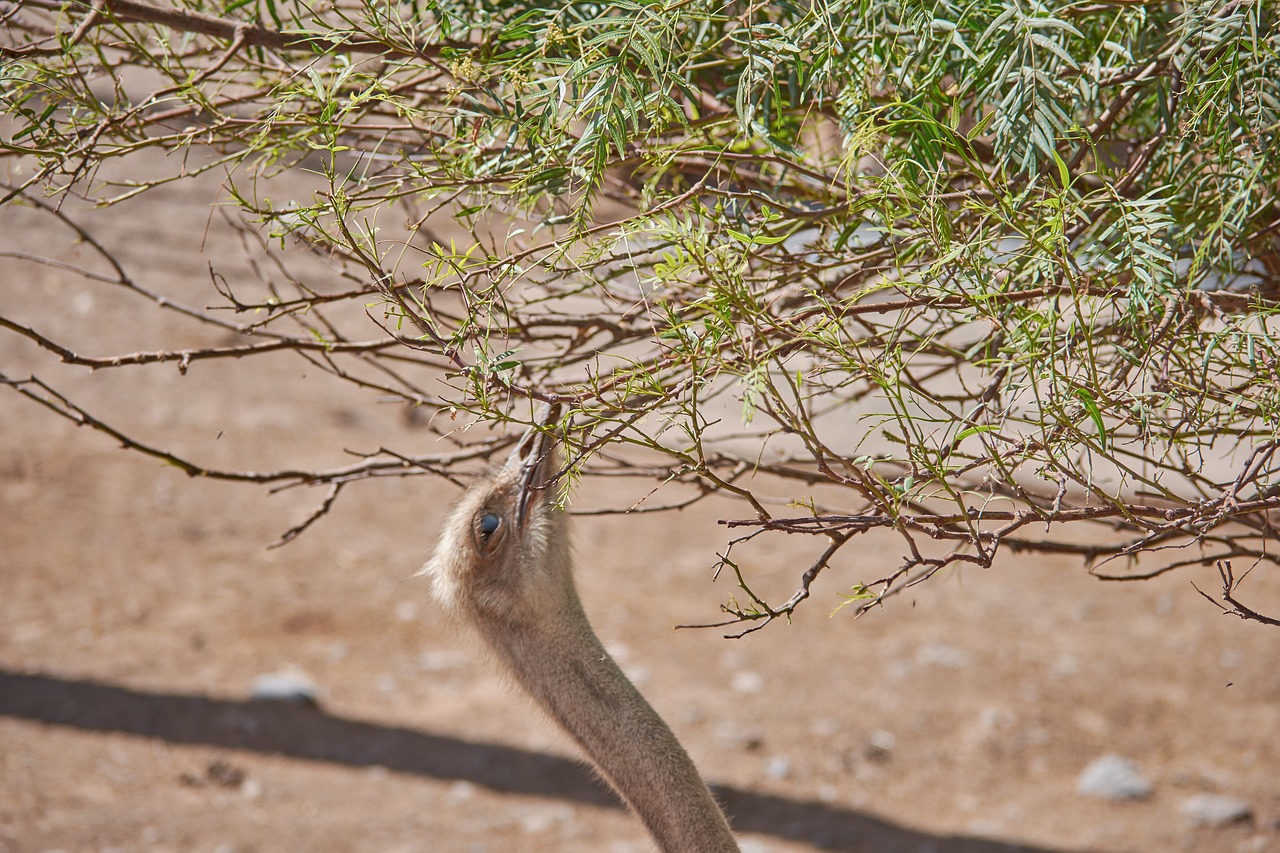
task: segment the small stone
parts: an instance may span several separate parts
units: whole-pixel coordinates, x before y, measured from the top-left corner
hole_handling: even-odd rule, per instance
[[[650,680],[651,674],[650,669],[645,666],[637,664],[627,664],[621,668],[631,682],[638,687],[641,687]]]
[[[722,722],[714,729],[713,736],[719,745],[726,748],[751,752],[756,752],[762,749],[765,743],[764,736],[757,731],[742,728],[730,722]]]
[[[1197,794],[1184,799],[1179,807],[1179,811],[1197,825],[1215,827],[1251,820],[1254,812],[1248,802],[1230,796],[1210,794]]]
[[[1078,780],[1077,789],[1079,794],[1109,800],[1144,799],[1152,793],[1152,784],[1141,775],[1140,771],[1134,763],[1118,755],[1109,754],[1096,759],[1083,770]]]
[[[730,682],[730,686],[733,691],[741,693],[758,693],[765,687],[765,680],[759,673],[749,670],[744,670],[733,673]]]
[[[457,804],[471,800],[475,796],[477,789],[473,783],[465,781],[457,781],[452,784],[447,795],[450,802]]]
[[[223,760],[216,760],[209,763],[206,768],[206,779],[208,783],[216,786],[231,789],[239,789],[246,777],[246,773],[243,769]]]
[[[318,705],[317,690],[314,681],[302,671],[294,667],[287,667],[278,672],[261,675],[254,680],[251,695],[253,700],[264,701],[283,702],[314,707]]]
[[[570,807],[562,805],[551,805],[538,808],[526,814],[520,818],[521,829],[528,834],[543,834],[559,827],[565,826],[571,823],[573,819],[573,812]]]
[[[978,729],[989,733],[1009,729],[1016,721],[1016,716],[1005,708],[995,707],[987,707],[980,712],[978,718]]]
[[[869,733],[864,755],[869,761],[887,761],[896,745],[896,737],[890,732],[880,729],[876,729]]]
[[[792,768],[792,764],[790,760],[784,756],[773,756],[766,761],[765,768],[765,774],[768,778],[776,780],[782,780],[790,776]]]

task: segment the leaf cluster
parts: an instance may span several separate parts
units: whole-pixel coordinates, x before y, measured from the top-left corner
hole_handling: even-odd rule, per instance
[[[1253,0],[1135,3],[1128,0],[817,0],[760,5],[704,0],[530,3],[237,0],[211,7],[186,0],[176,14],[136,2],[36,2],[8,10],[1,94],[8,116],[0,157],[14,176],[4,202],[78,195],[105,206],[203,171],[219,170],[259,249],[284,264],[295,250],[325,252],[346,290],[257,293],[244,281],[222,288],[228,306],[260,315],[235,329],[249,346],[308,338],[326,348],[299,352],[337,376],[425,409],[487,420],[527,419],[532,399],[563,403],[577,473],[657,478],[681,506],[714,490],[738,496],[749,509],[738,545],[773,530],[824,537],[820,553],[790,600],[773,606],[751,591],[750,575],[725,553],[751,603],[726,605],[730,620],[754,627],[790,613],[846,542],[879,529],[903,538],[904,562],[857,582],[860,610],[951,565],[988,565],[1004,549],[1075,553],[1092,562],[1144,560],[1120,579],[1222,561],[1275,562],[1272,516],[1280,506],[1280,343],[1276,331],[1280,257],[1280,37],[1275,4]],[[384,339],[361,350],[330,316],[371,302]],[[130,180],[129,161],[148,149],[184,153],[179,170],[160,179]],[[311,197],[272,200],[273,175],[306,172]],[[613,451],[621,443],[648,451],[643,464]]]

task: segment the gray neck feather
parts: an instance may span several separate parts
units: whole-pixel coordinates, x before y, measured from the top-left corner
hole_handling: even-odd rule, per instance
[[[646,825],[664,853],[737,853],[739,849],[724,817],[677,738],[603,648],[587,620],[575,593],[564,605],[566,611],[535,623],[526,623],[514,632],[508,627],[479,624],[481,635],[507,666],[515,679],[582,748],[598,769]]]

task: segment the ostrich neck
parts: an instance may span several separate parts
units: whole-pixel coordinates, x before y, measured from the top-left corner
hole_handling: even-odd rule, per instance
[[[497,652],[521,686],[580,744],[597,768],[646,825],[664,853],[738,853],[739,849],[721,812],[686,752],[666,725],[602,647],[573,592],[557,618],[545,613],[513,630],[513,625],[480,625],[486,641]]]

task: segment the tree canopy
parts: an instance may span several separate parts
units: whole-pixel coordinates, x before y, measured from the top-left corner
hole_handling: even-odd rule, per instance
[[[634,512],[682,506],[715,492],[741,500],[719,562],[741,584],[722,621],[738,634],[790,614],[825,570],[858,612],[951,566],[988,565],[1003,551],[1075,553],[1101,577],[1143,578],[1187,566],[1217,566],[1222,586],[1207,597],[1239,616],[1276,623],[1240,602],[1235,585],[1248,568],[1277,563],[1274,520],[1280,499],[1280,345],[1275,334],[1280,264],[1280,8],[1263,0],[900,0],[751,4],[696,0],[531,3],[254,0],[22,0],[2,4],[4,203],[31,205],[74,225],[67,197],[106,206],[199,173],[217,172],[255,247],[285,269],[300,252],[328,258],[332,280],[212,280],[229,314],[189,308],[139,286],[88,231],[78,233],[111,271],[92,274],[152,304],[234,333],[234,345],[90,356],[0,312],[0,329],[29,338],[68,362],[98,368],[249,357],[287,349],[342,380],[419,409],[452,450],[429,457],[407,448],[327,471],[225,472],[170,455],[97,419],[38,377],[0,377],[20,393],[201,476],[331,484],[330,497],[291,536],[328,511],[341,490],[365,477],[447,471],[504,447],[513,434],[460,429],[476,421],[530,423],[538,401],[559,402],[570,449],[565,488],[583,477],[638,476],[657,488]],[[756,595],[732,548],[764,534],[812,536],[813,557],[786,601]],[[848,573],[839,555],[862,534],[883,528],[902,537],[902,561]],[[129,164],[151,148],[175,154],[169,175],[139,179]],[[273,175],[306,171],[310,197],[273,197]]]

